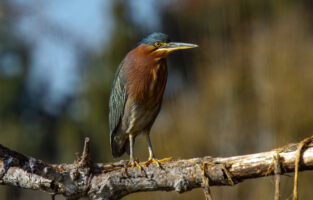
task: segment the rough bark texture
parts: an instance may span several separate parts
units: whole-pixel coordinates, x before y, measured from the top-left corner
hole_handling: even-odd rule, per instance
[[[93,164],[90,159],[88,144],[89,140],[86,138],[83,156],[72,164],[48,164],[40,160],[20,154],[0,145],[0,184],[7,185],[12,185],[28,189],[40,190],[54,194],[58,194],[63,195],[70,199],[75,199],[86,196],[92,199],[119,199],[131,193],[145,191],[167,191],[174,190],[181,193],[202,186],[205,179],[210,186],[227,185],[231,185],[236,184],[246,179],[262,177],[275,174],[275,165],[278,161],[281,169],[278,173],[282,174],[294,171],[298,144],[291,144],[284,147],[267,152],[247,155],[224,158],[215,158],[207,157],[182,160],[173,160],[162,163],[162,169],[158,168],[154,163],[147,167],[143,166],[141,171],[139,168],[133,168],[123,169],[128,161],[123,161],[103,164],[101,163]],[[313,169],[313,147],[311,143],[306,145],[302,151],[302,156],[300,160],[299,171]]]

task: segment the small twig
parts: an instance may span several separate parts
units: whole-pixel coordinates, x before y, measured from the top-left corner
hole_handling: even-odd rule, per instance
[[[79,162],[79,166],[82,167],[86,166],[90,166],[91,161],[90,157],[89,142],[90,141],[89,137],[86,137],[85,139],[83,152],[81,158]]]
[[[299,168],[301,157],[302,152],[303,148],[313,140],[313,136],[310,137],[303,140],[299,143],[298,148],[296,153],[295,168],[294,184],[293,193],[293,200],[298,200],[298,176]]]
[[[80,153],[79,152],[75,152],[74,154],[76,158],[76,161],[74,162],[79,163],[81,159]]]
[[[202,186],[206,200],[213,200],[213,199],[211,195],[209,181],[209,177],[207,177],[206,172],[207,166],[210,164],[206,162],[203,162],[202,165]]]
[[[275,182],[275,195],[274,200],[280,200],[280,176],[281,172],[280,157],[280,156],[278,152],[276,153],[278,154],[274,155],[274,160],[275,162],[274,166]]]
[[[221,164],[221,167],[227,177],[228,181],[231,185],[231,186],[235,185],[231,177],[232,177],[228,170],[226,169],[225,164]]]

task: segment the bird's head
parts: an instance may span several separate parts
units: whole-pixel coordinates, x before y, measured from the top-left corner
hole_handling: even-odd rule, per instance
[[[147,48],[144,49],[151,55],[158,58],[164,58],[170,53],[174,51],[179,50],[193,48],[198,47],[198,45],[188,43],[176,42],[171,42],[168,36],[165,34],[157,32],[154,32],[141,40],[138,44],[138,46],[143,45]]]

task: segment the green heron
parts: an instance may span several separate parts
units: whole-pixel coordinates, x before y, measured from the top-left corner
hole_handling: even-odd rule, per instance
[[[112,154],[114,158],[122,156],[126,151],[130,156],[130,161],[129,166],[136,166],[140,168],[139,163],[134,160],[133,150],[135,138],[141,133],[145,134],[148,145],[149,155],[149,160],[144,164],[148,165],[153,162],[160,166],[159,161],[155,159],[153,152],[149,134],[152,126],[160,110],[164,91],[167,79],[167,66],[166,57],[172,52],[177,50],[193,48],[197,47],[197,45],[185,43],[170,42],[168,36],[162,33],[152,33],[140,41],[136,47],[128,53],[117,69],[111,90],[109,106],[109,117],[110,139]]]

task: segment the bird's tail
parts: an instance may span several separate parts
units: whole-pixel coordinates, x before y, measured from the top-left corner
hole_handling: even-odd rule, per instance
[[[115,137],[111,137],[111,146],[112,154],[114,158],[121,157],[126,151],[129,155],[129,141],[128,137],[123,137],[117,138]]]

